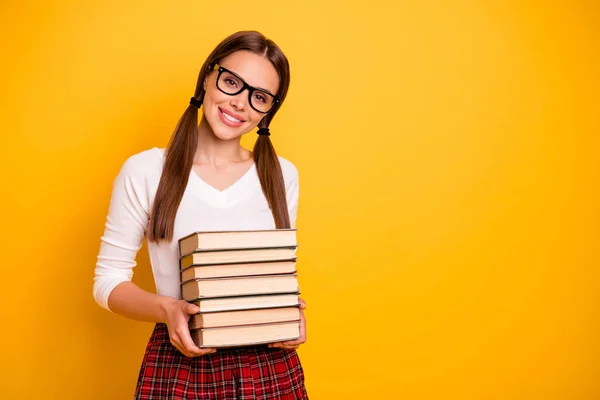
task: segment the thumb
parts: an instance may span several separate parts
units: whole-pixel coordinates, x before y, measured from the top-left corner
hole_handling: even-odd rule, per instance
[[[200,308],[196,305],[191,303],[187,303],[183,310],[189,314],[197,314],[200,310]]]

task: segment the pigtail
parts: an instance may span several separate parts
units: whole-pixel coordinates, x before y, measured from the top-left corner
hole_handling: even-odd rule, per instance
[[[285,184],[281,168],[278,157],[268,134],[259,134],[253,149],[254,159],[262,189],[265,196],[271,209],[275,223],[275,227],[278,229],[290,228],[290,219],[288,209]],[[268,129],[263,127],[258,130],[264,129]]]

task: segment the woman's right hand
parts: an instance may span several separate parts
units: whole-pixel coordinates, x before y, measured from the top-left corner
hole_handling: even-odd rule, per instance
[[[171,344],[187,357],[195,357],[209,354],[217,352],[215,348],[198,348],[193,341],[191,337],[188,323],[191,316],[195,314],[199,311],[199,307],[191,303],[173,298],[169,297],[165,297],[163,303],[163,321],[167,326]]]

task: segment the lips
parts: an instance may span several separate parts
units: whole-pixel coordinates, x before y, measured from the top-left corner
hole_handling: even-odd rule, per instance
[[[245,120],[238,115],[227,110],[227,111],[224,110],[220,108],[218,108],[219,112],[218,113],[220,118],[223,123],[231,127],[238,127],[242,125]]]

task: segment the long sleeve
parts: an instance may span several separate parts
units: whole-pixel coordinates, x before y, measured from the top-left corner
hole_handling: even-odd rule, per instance
[[[93,289],[93,296],[97,303],[104,308],[111,311],[108,306],[108,299],[111,292],[119,283],[131,280],[133,276],[133,269],[136,265],[136,256],[142,245],[148,225],[149,203],[144,174],[144,164],[140,162],[139,156],[131,156],[123,165],[114,181],[109,208],[96,265]]]

